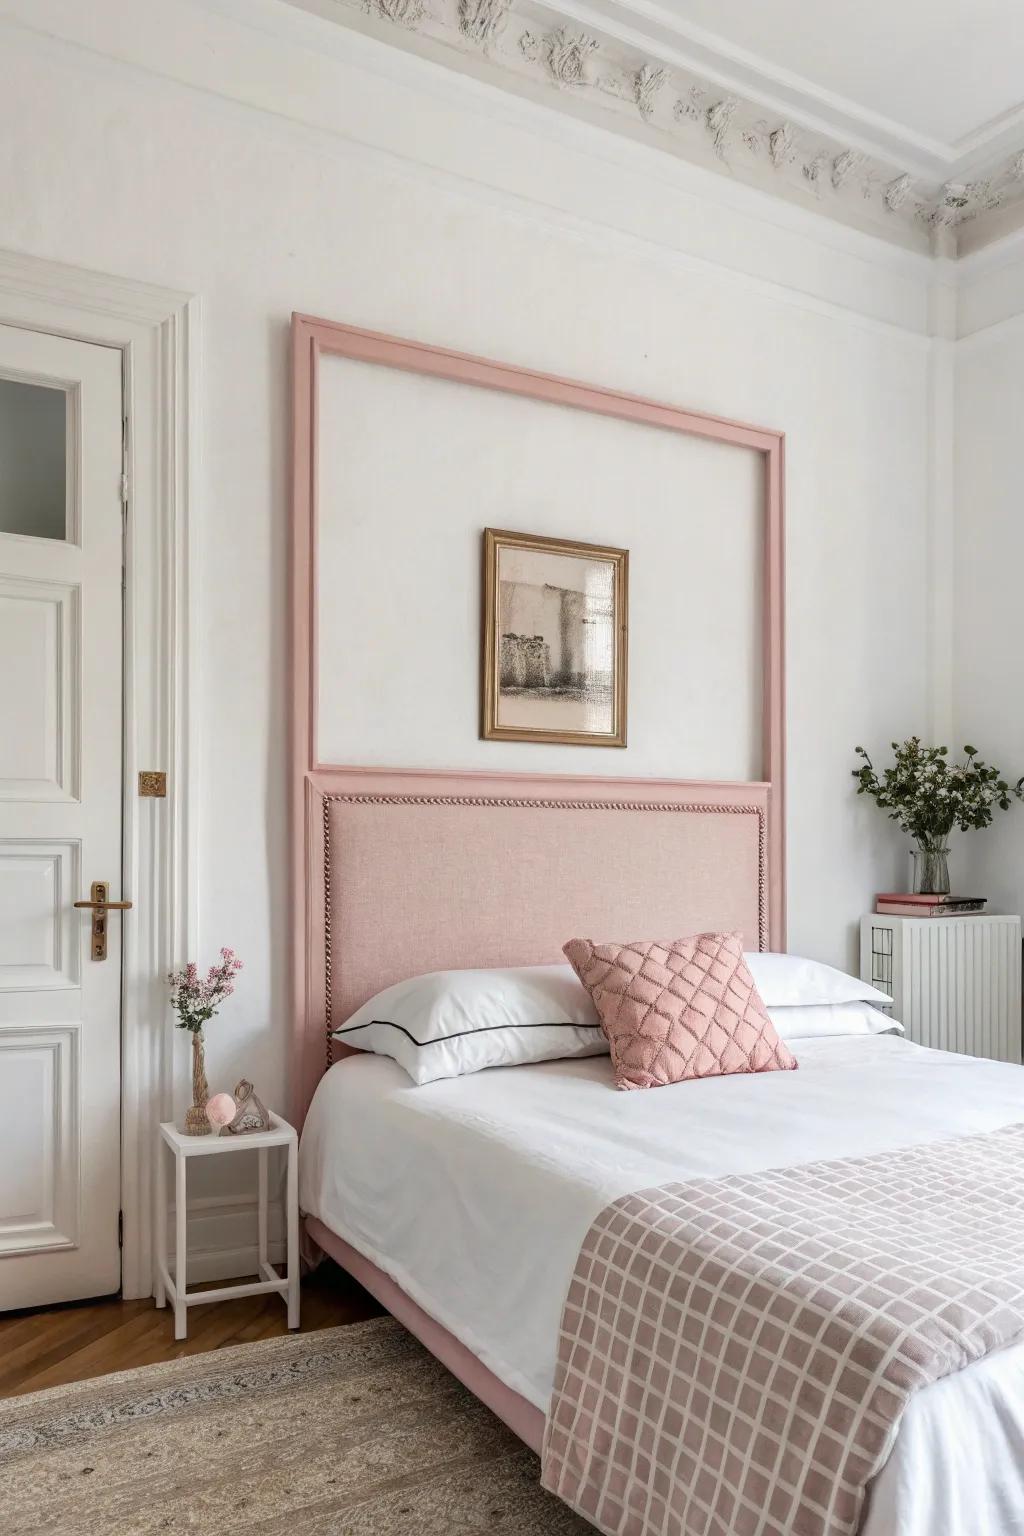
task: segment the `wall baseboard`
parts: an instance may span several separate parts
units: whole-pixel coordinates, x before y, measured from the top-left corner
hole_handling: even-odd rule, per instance
[[[189,1286],[212,1281],[234,1280],[257,1274],[257,1212],[255,1196],[207,1196],[189,1200],[187,1220],[187,1281]],[[268,1259],[273,1264],[284,1264],[286,1255],[284,1204],[272,1199],[268,1205]],[[174,1238],[174,1208],[168,1212],[168,1248],[169,1264],[173,1272]]]
[[[254,1242],[250,1245],[234,1248],[219,1248],[194,1249],[190,1246],[188,1262],[188,1287],[209,1282],[237,1281],[257,1274],[257,1248]],[[270,1241],[268,1245],[269,1262],[273,1265],[283,1265],[285,1261],[285,1243]]]

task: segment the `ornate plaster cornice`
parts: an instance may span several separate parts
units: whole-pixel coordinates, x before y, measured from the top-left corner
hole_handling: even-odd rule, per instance
[[[1018,205],[1024,222],[1024,149],[1000,159],[984,173],[938,183],[886,156],[871,153],[789,115],[769,111],[751,96],[724,89],[697,71],[625,43],[610,31],[575,21],[569,12],[534,0],[329,0],[329,13],[341,22],[369,18],[374,31],[415,52],[446,50],[446,62],[535,97],[539,87],[551,93],[552,104],[573,96],[573,109],[656,146],[905,245],[923,248],[936,239],[950,251],[959,225]],[[291,0],[304,8],[314,8],[309,0]],[[314,6],[323,15],[323,0]]]

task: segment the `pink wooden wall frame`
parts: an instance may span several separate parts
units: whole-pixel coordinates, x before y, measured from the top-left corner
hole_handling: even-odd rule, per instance
[[[767,937],[773,949],[785,946],[784,621],[784,434],[518,367],[312,317],[293,315],[293,462],[291,612],[292,656],[292,812],[293,1016],[292,1114],[300,1126],[317,1077],[325,1068],[323,1001],[325,910],[318,887],[324,879],[323,841],[319,826],[325,800],[363,773],[368,786],[401,782],[409,793],[426,794],[432,780],[443,780],[447,794],[460,784],[468,797],[486,795],[490,784],[520,782],[522,794],[551,793],[558,780],[524,775],[464,773],[421,774],[406,770],[356,770],[320,761],[318,738],[318,385],[320,358],[324,353],[563,405],[754,450],[763,456],[763,640],[762,779],[752,784],[673,781],[660,797],[725,808],[740,800],[763,808],[766,841]],[[579,795],[624,797],[631,783],[640,799],[653,799],[656,781],[573,776],[564,780],[563,795]]]

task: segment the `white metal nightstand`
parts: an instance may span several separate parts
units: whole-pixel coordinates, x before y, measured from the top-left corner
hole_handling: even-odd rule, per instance
[[[172,1123],[161,1123],[157,1162],[157,1256],[156,1307],[164,1307],[169,1299],[175,1312],[175,1340],[187,1337],[187,1313],[190,1306],[276,1291],[286,1303],[289,1329],[300,1326],[298,1175],[298,1140],[295,1128],[271,1112],[271,1130],[227,1137],[212,1133],[207,1136],[187,1136]],[[192,1292],[187,1291],[186,1198],[186,1169],[189,1158],[256,1151],[258,1155],[258,1268],[261,1280]],[[286,1196],[287,1274],[281,1278],[269,1263],[267,1225],[269,1152],[276,1147],[286,1148],[287,1166]],[[175,1266],[172,1278],[167,1262],[167,1148],[175,1156]]]

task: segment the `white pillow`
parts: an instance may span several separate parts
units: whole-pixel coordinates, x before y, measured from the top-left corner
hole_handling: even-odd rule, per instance
[[[879,1011],[877,1007],[867,1002],[857,1001],[837,1004],[791,1006],[776,1008],[768,1007],[768,1013],[781,1039],[790,1041],[805,1038],[854,1035],[904,1034],[903,1025]]]
[[[609,1048],[592,1002],[569,964],[494,970],[440,971],[402,981],[379,993],[334,1031],[334,1037],[357,1048],[394,1058],[417,1084],[469,1074],[486,1068],[608,1053]]]
[[[892,1004],[892,998],[871,985],[821,962],[777,952],[751,952],[744,956],[760,994],[767,1008],[831,1004],[864,1001],[887,1005]]]

